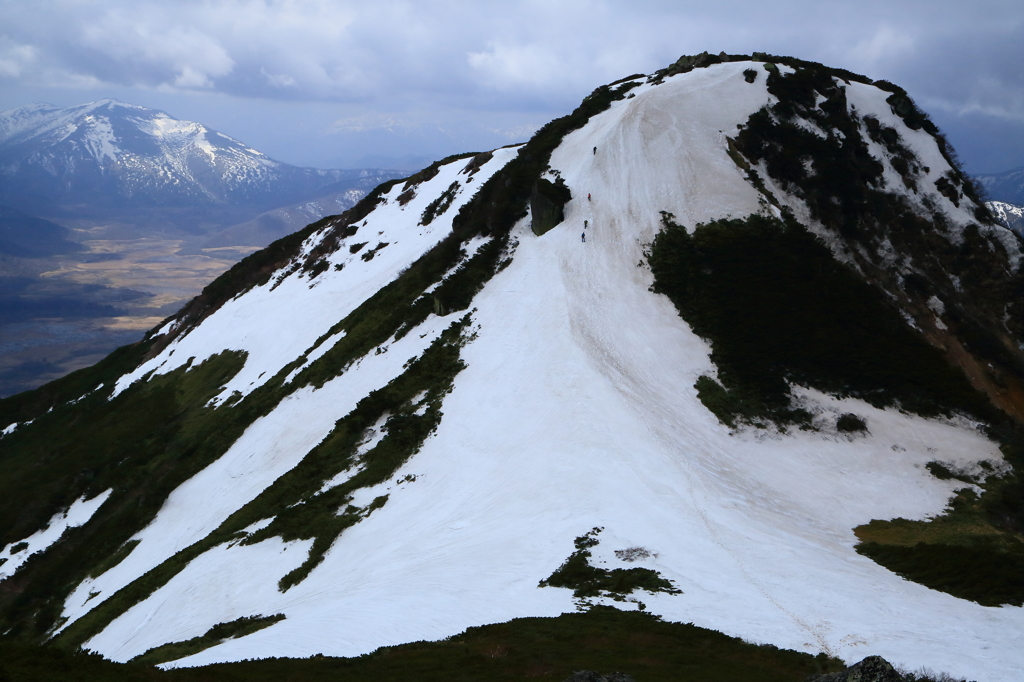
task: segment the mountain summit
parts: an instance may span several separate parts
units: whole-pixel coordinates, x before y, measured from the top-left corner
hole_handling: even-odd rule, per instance
[[[194,122],[177,120],[163,112],[108,99],[77,106],[62,108],[40,103],[0,112],[0,176],[4,181],[3,201],[23,204],[32,198],[68,203],[82,202],[118,205],[151,205],[184,206],[216,204],[261,204],[275,206],[312,197],[334,183],[349,179],[345,171],[299,168],[273,160],[233,138]]]
[[[1,403],[0,626],[12,636],[180,667],[269,656],[358,655],[389,644],[447,637],[471,626],[608,605],[708,627],[746,639],[856,661],[874,653],[914,669],[923,665],[980,680],[1013,680],[1024,666],[1022,453],[1024,329],[1020,238],[994,221],[939,131],[898,86],[809,62],[766,55],[700,55],[596,89],[572,114],[548,123],[525,145],[445,159],[406,179],[384,183],[348,212],[319,221],[240,262],[142,340],[84,371]]]

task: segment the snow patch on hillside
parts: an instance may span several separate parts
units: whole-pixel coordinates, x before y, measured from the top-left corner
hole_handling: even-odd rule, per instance
[[[93,515],[111,494],[112,490],[106,490],[90,500],[84,496],[76,501],[67,509],[53,516],[46,527],[24,539],[7,545],[0,553],[0,581],[14,574],[17,570],[32,554],[45,550],[60,539],[68,528],[84,525]]]
[[[117,144],[117,140],[109,120],[90,116],[85,119],[89,124],[89,128],[83,139],[83,144],[92,156],[102,165],[105,158],[111,163],[116,162],[121,151]]]

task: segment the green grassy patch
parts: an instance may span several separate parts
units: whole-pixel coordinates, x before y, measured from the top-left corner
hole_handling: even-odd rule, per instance
[[[969,546],[946,544],[932,544],[921,542],[911,547],[868,542],[857,545],[857,551],[905,578],[942,592],[986,606],[1024,605],[1024,543],[1020,543],[1008,550],[995,542],[979,538]]]
[[[539,587],[560,587],[572,589],[574,597],[583,599],[591,597],[608,596],[620,600],[640,589],[650,592],[664,592],[672,594],[682,593],[654,570],[638,567],[623,569],[619,568],[610,570],[592,566],[589,561],[591,557],[590,548],[596,546],[599,542],[597,538],[602,529],[595,528],[586,534],[575,539],[576,551],[550,576],[540,582]]]
[[[913,521],[899,518],[888,521],[875,520],[854,529],[860,541],[855,550],[897,574],[931,588],[987,606],[1024,605],[1024,539],[1016,528],[997,525],[999,518],[991,501],[1000,499],[998,493],[992,498],[977,495],[972,489],[964,488],[952,498],[945,514],[926,521]],[[997,491],[1017,480],[1012,477],[987,481],[983,486]]]
[[[240,638],[258,631],[285,619],[283,613],[270,616],[253,616],[240,618],[227,623],[220,623],[212,627],[204,634],[185,641],[169,643],[151,649],[131,659],[130,663],[154,665],[183,658],[200,652],[217,645],[227,640]]]

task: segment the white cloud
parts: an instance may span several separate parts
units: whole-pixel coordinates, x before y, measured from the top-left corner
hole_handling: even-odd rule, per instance
[[[849,52],[850,57],[860,62],[875,65],[885,60],[900,59],[911,53],[915,46],[915,40],[905,31],[897,29],[889,25],[882,25],[869,35],[855,44]]]
[[[548,87],[565,79],[565,65],[560,58],[551,48],[538,44],[515,45],[498,42],[492,42],[485,51],[468,53],[467,63],[480,74],[482,82],[488,86],[503,90],[525,87],[531,88]]]
[[[36,50],[31,46],[16,43],[5,36],[0,36],[0,77],[15,78],[19,77],[36,59]]]

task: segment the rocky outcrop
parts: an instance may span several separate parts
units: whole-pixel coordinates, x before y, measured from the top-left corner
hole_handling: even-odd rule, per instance
[[[905,682],[905,678],[893,668],[891,664],[880,656],[870,656],[842,671],[808,677],[806,682]]]
[[[535,234],[539,236],[545,233],[560,223],[564,220],[564,206],[571,198],[571,193],[560,177],[554,183],[544,178],[539,178],[532,187],[530,200],[531,218],[531,228]]]

